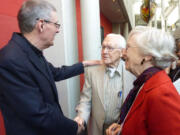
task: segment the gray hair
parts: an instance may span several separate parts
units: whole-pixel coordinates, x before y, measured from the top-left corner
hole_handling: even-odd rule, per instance
[[[36,24],[37,20],[38,19],[44,19],[48,20],[51,19],[51,13],[52,11],[56,12],[56,10],[54,6],[48,2],[44,0],[28,0],[24,2],[19,11],[18,14],[17,19],[18,17],[18,22],[21,33],[28,33],[32,32]]]
[[[172,64],[172,62],[176,60],[177,58],[175,54],[175,44],[173,36],[171,34],[155,28],[143,26],[136,26],[130,33],[128,37],[129,40],[132,36],[135,36],[135,41],[140,49],[140,52],[145,55],[149,55],[153,57],[153,62],[154,66],[164,69]]]
[[[110,33],[109,35],[108,33],[106,37],[113,37],[117,39],[117,44],[119,48],[126,48],[126,41],[124,37],[119,34]]]

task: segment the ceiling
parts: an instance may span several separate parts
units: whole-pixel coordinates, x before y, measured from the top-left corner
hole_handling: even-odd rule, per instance
[[[128,22],[128,16],[124,5],[123,0],[100,0],[100,9],[103,14],[110,22],[115,23],[121,23]]]
[[[129,20],[126,9],[125,10],[124,2],[122,2],[126,0],[100,0],[100,8],[101,12],[110,22],[115,23],[120,23],[129,22]],[[176,21],[173,21],[175,17],[176,18],[179,19],[178,14],[179,13],[173,13],[172,15],[171,14],[173,10],[178,6],[174,4],[178,3],[177,2],[177,0],[163,0],[164,10],[164,16],[167,22],[167,25],[171,25]],[[132,4],[133,2],[133,14],[136,15],[138,14],[140,16],[140,8],[144,0],[129,0]],[[161,8],[161,4],[162,0],[154,0],[157,4],[157,6],[156,19],[160,21],[161,19],[161,13],[162,15]],[[140,18],[138,18],[142,21],[144,21]],[[170,15],[171,15],[173,17],[170,17]]]

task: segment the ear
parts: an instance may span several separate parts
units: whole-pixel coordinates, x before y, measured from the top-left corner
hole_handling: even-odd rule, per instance
[[[145,62],[151,62],[153,58],[152,56],[146,56],[142,59],[141,64],[142,66],[144,63]]]
[[[41,24],[41,27],[40,32],[44,31],[43,30],[44,24]]]
[[[144,59],[146,60],[144,61],[152,61],[153,57],[149,55],[147,57],[146,55]]]
[[[42,22],[39,27],[41,28],[39,28],[40,32],[43,32],[44,28],[44,23]]]
[[[39,32],[42,32],[44,28],[44,24],[43,20],[39,20],[36,25],[36,29],[37,28]]]

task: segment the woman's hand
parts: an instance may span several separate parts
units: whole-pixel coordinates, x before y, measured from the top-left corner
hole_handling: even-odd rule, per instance
[[[107,129],[106,130],[106,135],[118,135],[118,134],[120,130],[120,125],[116,123],[114,123]]]

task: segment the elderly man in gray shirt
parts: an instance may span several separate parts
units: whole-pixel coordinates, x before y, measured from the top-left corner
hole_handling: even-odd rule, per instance
[[[83,124],[88,122],[91,112],[92,114],[92,125],[90,126],[90,130],[92,135],[101,135],[105,134],[106,128],[114,122],[116,122],[119,116],[120,112],[120,108],[123,102],[130,90],[133,86],[133,82],[135,78],[130,72],[126,71],[124,61],[121,60],[122,51],[126,46],[126,41],[121,35],[117,34],[108,34],[105,38],[102,44],[101,56],[104,64],[92,67],[87,67],[85,70],[85,82],[82,93],[81,92],[80,102],[76,109],[77,113],[77,117],[75,119],[80,125],[84,125]]]

